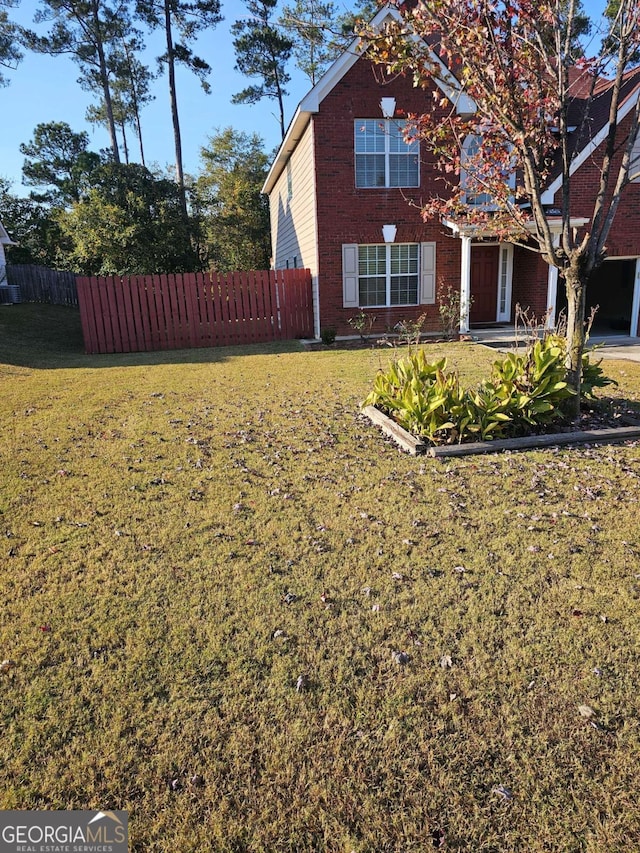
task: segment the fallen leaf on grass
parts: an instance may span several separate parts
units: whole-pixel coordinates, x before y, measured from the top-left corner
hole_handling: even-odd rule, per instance
[[[441,668],[444,669],[451,668],[453,664],[452,659],[450,655],[443,655],[441,658],[439,663]]]
[[[444,830],[437,829],[432,832],[432,836],[433,848],[440,849],[444,847],[446,842]]]
[[[397,665],[403,666],[407,664],[410,660],[409,656],[406,652],[400,651],[393,651],[392,654],[392,658]]]
[[[497,786],[492,789],[492,793],[499,795],[506,802],[513,800],[513,792],[502,784]]]
[[[0,673],[5,674],[9,672],[17,666],[16,662],[12,660],[6,659],[0,663]]]

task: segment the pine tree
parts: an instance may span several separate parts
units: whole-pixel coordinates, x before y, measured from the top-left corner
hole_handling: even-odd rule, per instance
[[[38,52],[53,55],[70,55],[81,68],[83,75],[95,73],[102,92],[113,159],[117,164],[120,160],[109,78],[108,57],[110,45],[124,37],[129,23],[125,1],[111,3],[107,0],[41,0],[43,6],[36,14],[36,23],[50,22],[52,26],[47,36],[40,36],[30,31],[25,32],[24,37],[29,47]]]
[[[167,66],[170,104],[173,129],[176,165],[176,181],[178,185],[184,214],[187,215],[185,183],[183,165],[182,147],[175,74],[176,64],[180,63],[186,66],[198,77],[205,92],[210,92],[210,86],[206,79],[211,69],[206,61],[193,53],[190,44],[201,31],[215,27],[222,20],[219,0],[194,0],[190,2],[183,0],[137,0],[137,13],[151,29],[162,29],[164,33],[166,49],[158,61]],[[180,40],[176,42],[176,33]]]
[[[277,0],[244,0],[250,16],[233,24],[231,31],[235,37],[233,42],[236,54],[236,69],[246,76],[260,79],[261,83],[247,87],[232,97],[232,103],[256,103],[265,98],[274,99],[278,104],[278,115],[282,138],[285,134],[284,98],[287,94],[285,87],[291,78],[286,71],[286,65],[290,58],[293,48],[293,41],[284,34],[272,17],[276,12]]]

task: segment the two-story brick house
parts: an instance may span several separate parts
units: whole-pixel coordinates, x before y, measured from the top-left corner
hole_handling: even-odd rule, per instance
[[[270,197],[273,262],[275,268],[303,266],[311,269],[314,286],[315,334],[319,336],[323,328],[334,327],[339,335],[354,334],[347,321],[362,310],[376,314],[375,332],[391,329],[400,321],[426,315],[425,331],[439,329],[438,297],[452,287],[459,291],[468,308],[460,326],[512,321],[517,302],[541,317],[549,307],[556,314],[563,304],[563,287],[558,285],[557,273],[538,254],[520,246],[485,238],[480,240],[454,222],[422,221],[420,203],[443,189],[428,151],[403,139],[401,115],[423,112],[432,91],[414,88],[409,78],[382,79],[381,71],[368,60],[358,40],[329,69],[299,105],[262,190]],[[593,276],[589,286],[589,303],[599,305],[598,320],[604,331],[614,329],[637,335],[640,304],[640,182],[627,187],[607,246],[609,259]],[[590,157],[605,138],[608,127],[607,94],[603,89],[601,106],[594,111],[594,122],[600,114],[600,126],[592,126],[590,139],[573,164],[581,179],[573,182],[572,223],[577,229],[587,224],[596,188],[597,170]],[[474,112],[474,105],[450,74],[445,74],[438,88],[450,101],[442,117],[453,107],[463,115]],[[640,77],[631,77],[619,112],[621,121],[630,121],[640,88]],[[553,223],[553,205],[559,203],[560,178],[550,182],[545,199]],[[389,6],[381,10],[371,24],[382,25],[386,17],[400,14]]]

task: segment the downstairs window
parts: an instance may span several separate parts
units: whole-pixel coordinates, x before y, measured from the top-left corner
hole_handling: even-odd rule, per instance
[[[342,246],[343,260],[343,306],[365,308],[407,306],[422,304],[433,304],[435,300],[435,243],[387,243],[383,244],[346,244]]]

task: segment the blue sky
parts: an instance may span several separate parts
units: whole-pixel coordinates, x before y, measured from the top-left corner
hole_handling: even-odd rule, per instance
[[[256,105],[232,105],[231,96],[248,84],[234,69],[235,59],[230,31],[231,24],[243,15],[246,7],[238,0],[223,0],[222,9],[226,20],[200,38],[196,51],[212,65],[210,96],[203,92],[196,78],[183,68],[178,69],[177,83],[185,170],[194,173],[198,170],[200,149],[217,129],[231,126],[246,132],[257,132],[264,140],[266,150],[271,151],[280,141],[275,102],[266,100]],[[13,181],[14,192],[26,194],[29,189],[21,186],[21,170],[24,158],[19,151],[20,143],[29,141],[38,122],[65,121],[76,131],[86,130],[90,137],[90,149],[108,148],[109,141],[105,130],[88,125],[83,115],[92,98],[77,85],[78,68],[69,58],[44,56],[28,53],[18,68],[10,73],[11,85],[0,89],[0,175]],[[154,85],[155,100],[143,109],[143,135],[147,164],[173,170],[173,138],[169,108],[166,76],[161,76]],[[298,103],[309,87],[308,80],[292,66],[285,120],[290,120]],[[33,27],[33,16],[40,3],[35,0],[23,0],[18,8],[12,11],[12,18],[23,25]],[[157,34],[147,38],[150,58],[163,51]],[[599,14],[604,4],[601,0],[585,0],[584,6],[591,15]],[[133,160],[137,159],[136,139],[131,131],[129,141]],[[335,4],[346,9],[353,6],[347,0]]]
[[[256,105],[232,105],[231,96],[247,85],[247,80],[234,71],[235,58],[229,26],[246,11],[240,0],[223,0],[222,11],[226,20],[200,38],[196,50],[212,67],[210,95],[204,94],[196,77],[182,67],[177,70],[177,84],[185,170],[193,172],[198,168],[200,149],[217,128],[232,126],[243,131],[260,133],[269,152],[280,142],[279,124],[274,116],[277,108],[275,102],[266,100]],[[27,53],[17,69],[9,73],[10,85],[0,89],[0,175],[14,181],[14,192],[21,194],[21,170],[24,158],[19,151],[19,144],[30,140],[35,126],[40,122],[65,121],[76,131],[86,130],[90,136],[90,149],[97,150],[110,146],[106,130],[88,125],[84,116],[92,97],[77,84],[78,69],[71,59]],[[144,108],[142,120],[143,138],[147,163],[174,169],[173,134],[170,115],[167,79],[165,74],[154,83],[155,100]],[[298,103],[308,88],[308,81],[292,67],[285,121],[289,121]],[[40,4],[34,0],[22,0],[19,7],[10,12],[13,20],[37,30],[33,23],[34,13]],[[153,60],[163,49],[160,36],[149,34],[146,39],[151,65],[155,68]],[[131,130],[129,140],[133,160],[137,160],[137,142]]]

